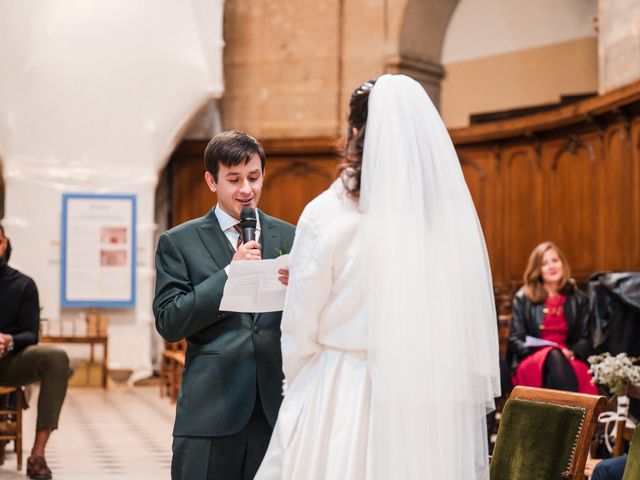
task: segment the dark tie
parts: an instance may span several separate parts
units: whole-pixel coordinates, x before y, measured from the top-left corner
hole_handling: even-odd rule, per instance
[[[239,223],[235,225],[234,226],[235,230],[237,231],[239,235],[237,240],[236,249],[236,250],[244,243],[243,238],[243,233]]]

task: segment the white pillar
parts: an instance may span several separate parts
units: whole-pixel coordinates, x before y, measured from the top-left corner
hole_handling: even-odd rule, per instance
[[[78,317],[79,311],[60,309],[60,248],[61,198],[63,193],[120,193],[137,195],[137,296],[135,309],[110,310],[110,368],[133,369],[135,378],[151,373],[151,348],[154,332],[151,306],[155,275],[153,260],[155,247],[154,200],[158,175],[193,115],[212,99],[222,96],[222,33],[223,1],[123,0],[69,2],[65,0],[26,0],[0,3],[0,121],[0,159],[3,163],[6,184],[5,225],[14,245],[11,265],[36,279],[45,316],[55,320]]]

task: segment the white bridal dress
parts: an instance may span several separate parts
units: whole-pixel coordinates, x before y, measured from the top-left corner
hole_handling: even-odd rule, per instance
[[[485,417],[499,393],[498,346],[496,320],[490,272],[483,236],[453,145],[436,110],[421,85],[404,75],[384,75],[377,80],[369,97],[360,199],[357,203],[348,197],[340,179],[305,208],[299,222],[291,254],[290,279],[282,321],[282,352],[286,386],[284,398],[268,450],[256,480],[463,480],[488,479],[486,426]]]

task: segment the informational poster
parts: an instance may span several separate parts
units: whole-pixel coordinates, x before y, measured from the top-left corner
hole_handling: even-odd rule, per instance
[[[61,274],[61,307],[76,307],[131,308],[135,306],[135,293],[136,199],[135,195],[64,194],[62,213]]]

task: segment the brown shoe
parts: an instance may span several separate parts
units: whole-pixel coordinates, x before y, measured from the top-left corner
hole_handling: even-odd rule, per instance
[[[52,478],[52,473],[50,469],[47,465],[46,461],[44,457],[39,456],[32,459],[30,457],[27,461],[27,475],[30,479],[37,480],[48,480]]]

